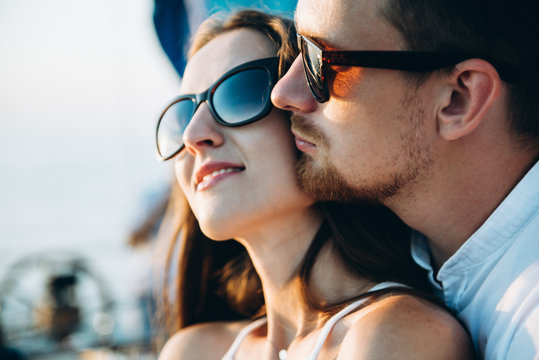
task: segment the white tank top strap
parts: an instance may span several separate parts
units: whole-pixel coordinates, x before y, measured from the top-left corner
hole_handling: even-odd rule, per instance
[[[411,289],[411,286],[404,284],[396,282],[388,281],[384,281],[386,282],[382,282],[375,285],[368,291],[371,292],[372,292],[385,289],[387,288],[394,287],[406,288]]]
[[[357,300],[350,304],[336,314],[325,323],[319,335],[314,347],[312,351],[306,360],[316,360],[323,346],[326,341],[329,334],[337,322],[347,315],[354,311],[366,301],[367,301],[368,297]],[[379,283],[372,287],[369,292],[385,289],[391,287],[411,288],[407,285],[401,284],[402,283],[390,282],[385,282]]]
[[[259,327],[263,325],[267,322],[267,317],[262,318],[258,319],[253,322],[249,324],[240,331],[236,337],[234,341],[228,350],[222,358],[222,360],[233,360],[237,351],[238,351],[239,347],[245,338],[254,330]]]
[[[314,348],[306,360],[316,360],[329,334],[337,322],[363,304],[368,298],[362,298],[350,304],[327,321],[324,325],[318,338]],[[226,353],[222,358],[222,360],[233,360],[241,344],[248,335],[254,330],[267,323],[267,318],[263,317],[249,324],[239,332],[234,341]],[[409,288],[409,286],[400,283],[392,282],[382,282],[372,287],[369,292],[380,290],[391,287],[396,287]]]

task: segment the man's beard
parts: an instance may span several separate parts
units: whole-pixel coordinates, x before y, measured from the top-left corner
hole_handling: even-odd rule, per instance
[[[327,162],[322,166],[315,164],[314,160],[307,154],[302,154],[296,165],[297,176],[300,187],[309,195],[319,201],[331,201],[361,203],[383,203],[385,199],[393,196],[400,190],[402,183],[398,177],[394,176],[392,181],[379,182],[374,186],[355,187],[349,184],[331,163]]]
[[[397,121],[409,122],[410,127],[409,131],[402,135],[404,142],[401,151],[407,156],[405,165],[401,171],[396,171],[384,177],[370,180],[371,185],[367,184],[351,185],[330,161],[326,156],[321,159],[322,163],[316,162],[310,155],[302,153],[296,167],[297,176],[299,185],[307,194],[320,201],[383,203],[388,199],[397,196],[405,186],[417,180],[418,176],[426,174],[433,161],[429,147],[425,145],[424,136],[421,132],[421,125],[425,116],[419,104],[419,99],[415,96],[405,97],[401,102],[402,111]],[[323,149],[329,150],[330,143],[326,136],[317,128],[313,125],[308,123],[301,117],[294,115],[292,118],[293,128],[298,130],[310,140]]]
[[[296,170],[298,182],[301,188],[309,195],[319,201],[355,202],[362,199],[355,189],[351,187],[339,173],[331,163],[327,162],[322,166],[315,164],[314,160],[309,155],[302,153],[296,165]]]

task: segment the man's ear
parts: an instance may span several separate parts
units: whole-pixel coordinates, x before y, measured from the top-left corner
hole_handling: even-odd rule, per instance
[[[442,96],[442,105],[437,113],[438,119],[438,127],[440,136],[449,141],[458,139],[472,132],[481,122],[492,105],[499,96],[501,89],[502,83],[496,70],[491,64],[486,61],[479,59],[469,59],[456,65],[452,74],[447,78],[449,82],[447,90]]]

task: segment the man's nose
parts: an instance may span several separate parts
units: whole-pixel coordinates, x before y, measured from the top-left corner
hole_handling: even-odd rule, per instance
[[[302,59],[300,54],[294,61],[287,73],[283,76],[273,88],[271,96],[272,101],[275,106],[284,110],[296,113],[308,113],[314,111],[318,104],[310,92],[303,70]]]

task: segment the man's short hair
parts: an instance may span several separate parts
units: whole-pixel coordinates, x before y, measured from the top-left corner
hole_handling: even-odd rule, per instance
[[[443,51],[460,51],[477,53],[504,61],[516,67],[520,73],[520,81],[509,86],[509,102],[508,115],[512,122],[512,128],[515,134],[532,143],[539,144],[539,63],[538,55],[539,39],[539,29],[536,12],[534,8],[535,3],[530,0],[515,0],[511,1],[493,0],[387,0],[381,10],[383,15],[403,36],[410,50]]]

